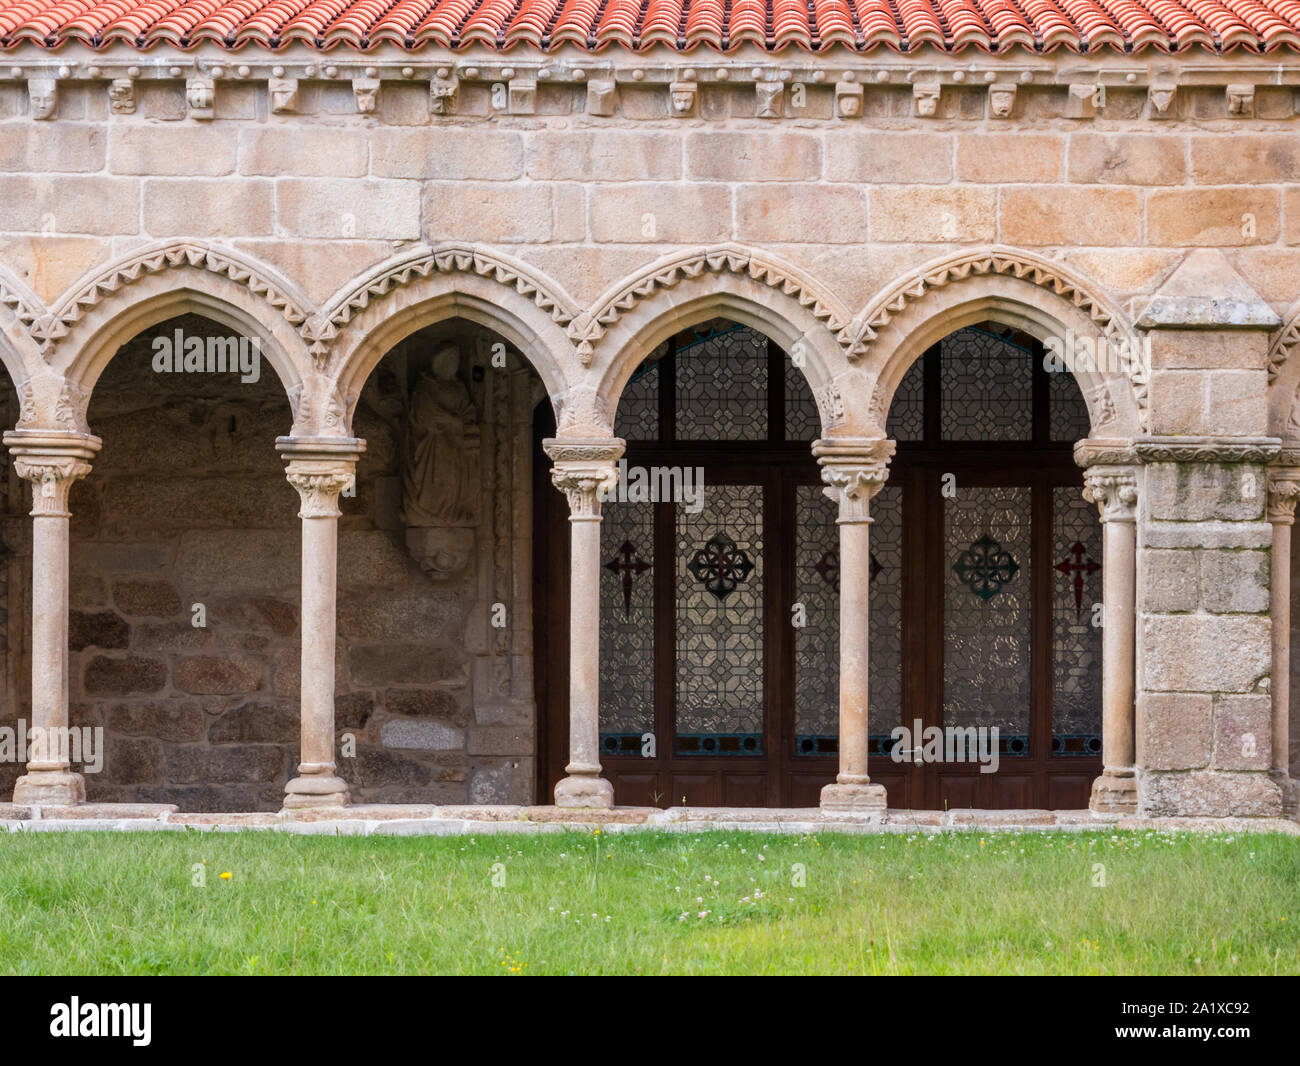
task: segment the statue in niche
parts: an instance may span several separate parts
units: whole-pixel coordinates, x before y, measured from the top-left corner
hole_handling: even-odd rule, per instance
[[[436,578],[451,577],[463,569],[469,558],[479,514],[479,433],[476,408],[463,381],[459,378],[460,352],[456,343],[443,343],[434,351],[429,372],[422,373],[411,393],[401,474],[406,544],[425,572]]]

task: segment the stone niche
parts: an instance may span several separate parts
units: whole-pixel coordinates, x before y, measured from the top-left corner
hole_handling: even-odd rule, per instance
[[[265,359],[255,383],[220,373],[157,373],[151,367],[152,341],[159,335],[223,336],[223,328],[188,315],[153,327],[123,347],[98,381],[88,419],[105,444],[92,472],[71,493],[70,724],[104,728],[104,768],[85,777],[90,801],[175,803],[189,811],[278,809],[299,756],[301,522],[274,440],[291,427],[291,408],[278,377]],[[340,500],[336,693],[339,774],[349,781],[354,802],[528,802],[534,797],[531,570],[532,415],[543,390],[534,372],[512,351],[493,364],[495,338],[458,323],[414,336],[381,361],[362,392],[353,430],[367,441],[354,492]],[[30,581],[30,523],[21,482],[10,495],[7,618],[13,682],[0,724],[28,715],[30,615],[21,592]],[[402,480],[420,467],[405,458],[414,420],[434,491],[404,497]]]

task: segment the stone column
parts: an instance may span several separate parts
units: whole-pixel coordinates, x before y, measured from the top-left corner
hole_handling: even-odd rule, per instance
[[[333,439],[278,438],[277,450],[287,457],[287,478],[301,497],[302,541],[301,694],[301,750],[298,774],[286,784],[285,809],[343,807],[349,803],[348,785],[335,772],[335,674],[338,500],[341,492],[354,482],[356,460],[364,449],[364,442],[353,438]]]
[[[1300,466],[1286,465],[1269,467],[1267,517],[1272,527],[1272,542],[1270,564],[1270,608],[1272,647],[1271,686],[1270,690],[1272,727],[1271,732],[1272,775],[1282,789],[1285,807],[1290,811],[1296,801],[1289,772],[1290,728],[1290,697],[1289,693],[1290,665],[1289,645],[1291,629],[1291,541],[1297,500],[1300,496]],[[1289,459],[1290,455],[1285,450],[1280,458]]]
[[[91,461],[102,445],[98,437],[79,434],[20,430],[5,433],[4,440],[14,458],[17,474],[33,484],[32,699],[32,739],[26,774],[15,783],[14,802],[21,804],[67,805],[85,801],[83,775],[71,771],[68,744],[62,741],[69,725],[68,687],[69,493],[73,482],[91,473]]]
[[[887,477],[888,463],[895,450],[895,442],[884,439],[845,439],[815,441],[812,451],[820,463],[827,496],[839,504],[840,574],[839,711],[839,771],[835,783],[823,787],[820,799],[821,809],[833,811],[885,811],[887,793],[883,786],[871,783],[868,773],[869,727],[868,715],[870,543],[869,500],[881,489]]]
[[[1135,718],[1136,521],[1137,481],[1133,470],[1122,467],[1095,466],[1086,471],[1084,497],[1098,506],[1103,528],[1102,732],[1104,773],[1093,783],[1090,806],[1095,812],[1129,814],[1137,812],[1137,786],[1135,768]]]
[[[599,756],[599,606],[601,494],[616,484],[618,463],[626,444],[620,439],[550,439],[544,440],[543,448],[554,463],[552,482],[567,497],[570,510],[571,548],[570,555],[570,596],[569,761],[565,768],[566,776],[557,783],[554,795],[558,807],[608,808],[613,806],[613,785],[602,777]]]

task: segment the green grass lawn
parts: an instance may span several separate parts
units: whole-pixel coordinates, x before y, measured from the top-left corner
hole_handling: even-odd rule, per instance
[[[997,833],[789,837],[739,832],[599,834],[579,831],[530,836],[363,838],[191,832],[0,833],[0,973],[157,974],[430,973],[526,974],[707,973],[1077,973],[1300,973],[1300,839],[1275,835]]]

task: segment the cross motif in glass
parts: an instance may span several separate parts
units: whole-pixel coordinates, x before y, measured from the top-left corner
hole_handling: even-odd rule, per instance
[[[651,564],[640,559],[630,541],[625,540],[614,557],[604,565],[617,576],[621,575],[625,615],[630,615],[630,602],[634,577],[651,568]]]
[[[827,550],[820,558],[814,568],[824,581],[833,587],[836,592],[840,591],[839,555],[837,550]],[[869,582],[873,582],[883,568],[872,551],[870,555]]]
[[[1084,545],[1076,540],[1070,547],[1066,558],[1055,564],[1055,569],[1068,576],[1073,574],[1073,589],[1077,616],[1082,610],[1082,597],[1086,576],[1101,570],[1101,565],[1090,558]]]
[[[688,566],[689,571],[710,592],[722,602],[737,586],[745,581],[754,568],[753,563],[746,552],[724,533],[718,532],[703,547],[695,552]]]
[[[987,602],[999,593],[1006,584],[1010,582],[1019,571],[1019,566],[996,540],[984,534],[961,553],[953,568],[959,579],[976,595]]]

